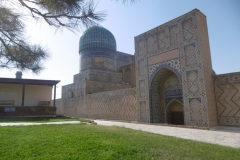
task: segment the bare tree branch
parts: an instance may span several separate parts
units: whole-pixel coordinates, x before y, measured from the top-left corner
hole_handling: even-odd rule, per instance
[[[44,60],[48,59],[49,55],[48,51],[39,45],[32,45],[28,42],[26,42],[25,33],[25,25],[22,21],[25,13],[36,20],[42,19],[51,26],[55,27],[57,29],[62,28],[66,28],[72,31],[77,30],[82,27],[89,27],[103,21],[106,16],[106,12],[97,12],[96,9],[97,5],[95,5],[94,0],[0,0],[0,68],[16,68],[22,70],[30,70],[34,73],[39,73],[43,69],[42,65]],[[115,0],[125,3],[129,1],[134,2],[138,0]]]

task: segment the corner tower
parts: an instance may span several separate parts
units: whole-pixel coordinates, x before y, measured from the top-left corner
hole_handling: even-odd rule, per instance
[[[116,71],[116,41],[112,33],[108,30],[100,26],[94,26],[86,30],[80,38],[79,46],[80,64],[80,72],[90,69],[104,70],[107,71]]]

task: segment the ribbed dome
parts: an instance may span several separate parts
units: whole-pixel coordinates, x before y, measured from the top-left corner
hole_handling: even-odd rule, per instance
[[[115,51],[116,51],[116,42],[114,37],[112,33],[106,29],[100,26],[94,26],[86,30],[83,34],[80,39],[79,48],[79,52],[80,52],[85,49],[94,48],[102,48],[109,49]]]

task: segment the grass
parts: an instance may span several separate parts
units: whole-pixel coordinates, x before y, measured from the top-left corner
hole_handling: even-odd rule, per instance
[[[119,160],[121,159],[126,160],[131,159],[138,160],[136,159],[142,160],[165,159],[169,160],[178,159],[188,159],[192,160],[203,159],[208,159],[210,160],[215,159],[222,160],[231,159],[235,160],[240,159],[240,149],[237,149],[188,140],[165,136],[118,127],[107,127],[103,126],[78,124],[79,125],[52,125],[30,126],[16,126],[0,127],[0,155],[2,160],[17,159],[34,159],[39,160],[44,159],[59,160],[64,159],[79,160],[77,159],[86,160],[102,160],[100,159]]]
[[[17,117],[13,118],[13,117],[10,118],[0,117],[0,123],[21,122],[32,122],[41,123],[52,122],[69,121],[76,121],[85,122],[89,122],[91,121],[87,119],[77,118],[61,116],[57,116],[55,117]]]

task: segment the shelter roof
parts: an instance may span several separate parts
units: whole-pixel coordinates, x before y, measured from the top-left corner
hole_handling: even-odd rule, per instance
[[[1,78],[0,76],[0,83],[15,84],[21,84],[36,85],[47,85],[52,86],[57,84],[61,81],[59,80],[48,80],[32,79],[25,79],[9,78]]]

